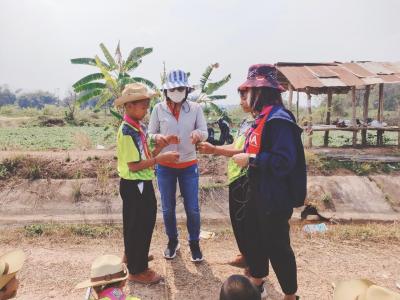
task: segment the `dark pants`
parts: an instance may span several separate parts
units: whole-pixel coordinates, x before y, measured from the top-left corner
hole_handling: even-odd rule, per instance
[[[290,244],[290,239],[289,230],[290,232],[289,220],[293,212],[292,210],[286,212],[274,213],[267,213],[262,210],[257,202],[261,198],[254,195],[250,187],[247,194],[248,202],[246,208],[245,226],[246,246],[246,259],[249,266],[250,273],[253,277],[260,278],[267,276],[269,273],[269,263],[270,261],[283,292],[287,295],[295,294],[297,290],[297,274],[295,257]]]
[[[229,209],[230,217],[234,235],[239,249],[242,255],[246,256],[245,243],[244,218],[246,202],[246,194],[248,183],[248,179],[245,175],[233,181],[229,186]]]
[[[153,230],[155,225],[157,204],[152,181],[142,181],[121,179],[120,184],[120,194],[123,201],[123,230],[125,250],[125,254],[127,258],[129,272],[132,274],[137,274],[143,272],[148,268],[148,256]],[[143,189],[141,194],[138,185],[138,184],[143,182]]]

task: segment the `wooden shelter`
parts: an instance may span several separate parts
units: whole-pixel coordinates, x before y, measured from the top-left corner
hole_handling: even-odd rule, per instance
[[[364,62],[356,62],[342,63],[338,62],[330,63],[300,63],[280,62],[276,64],[278,71],[278,79],[289,92],[289,109],[293,109],[293,91],[302,92],[307,93],[307,121],[306,132],[309,132],[307,146],[312,148],[312,131],[325,131],[324,141],[324,145],[328,147],[329,135],[329,131],[334,130],[353,131],[353,145],[357,145],[357,133],[361,130],[362,140],[362,145],[366,145],[367,139],[367,130],[377,130],[377,145],[383,145],[383,131],[395,131],[399,133],[398,138],[398,143],[400,147],[400,126],[385,127],[357,126],[356,121],[356,89],[364,89],[363,110],[363,122],[367,125],[369,101],[371,86],[375,85],[379,85],[379,96],[378,113],[376,118],[379,122],[383,122],[383,94],[384,84],[400,84],[400,62],[393,63],[362,61]],[[331,125],[332,94],[348,94],[351,90],[352,94],[352,119],[351,126],[344,128],[340,128]],[[320,94],[327,94],[327,106],[326,125],[320,126],[313,126],[312,120],[311,101],[311,95],[318,95]]]

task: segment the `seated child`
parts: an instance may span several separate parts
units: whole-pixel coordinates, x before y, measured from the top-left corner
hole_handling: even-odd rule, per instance
[[[17,290],[19,286],[19,282],[17,278],[16,279],[17,272],[21,269],[25,259],[25,253],[21,250],[15,250],[7,253],[1,256],[0,257],[0,300],[4,300],[13,298],[16,296]]]
[[[86,299],[116,300],[139,300],[138,298],[125,295],[123,290],[129,275],[126,265],[122,262],[120,257],[113,255],[103,255],[95,259],[91,267],[90,278],[76,285],[75,289],[89,288],[89,294]],[[91,293],[93,289],[94,293]]]

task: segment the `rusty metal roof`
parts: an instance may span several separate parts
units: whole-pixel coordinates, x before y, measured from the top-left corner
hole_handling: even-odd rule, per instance
[[[296,63],[280,62],[276,64],[278,71],[278,78],[284,86],[292,85],[295,90],[306,91],[315,94],[325,93],[329,88],[338,93],[346,93],[352,87],[359,87],[382,83],[400,83],[400,62],[374,62],[366,61],[364,62],[356,62],[342,63],[338,62],[332,63]]]

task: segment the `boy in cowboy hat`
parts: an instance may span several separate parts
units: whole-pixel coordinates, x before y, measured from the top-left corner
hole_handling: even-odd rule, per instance
[[[136,83],[126,85],[121,97],[115,100],[115,106],[124,108],[125,114],[117,135],[117,145],[118,173],[121,178],[120,185],[120,194],[123,201],[123,228],[125,251],[129,273],[128,280],[146,284],[158,283],[161,279],[160,275],[148,268],[148,256],[153,230],[155,225],[157,204],[152,181],[154,177],[154,164],[162,162],[174,163],[179,160],[178,152],[170,151],[159,154],[163,145],[156,144],[154,149],[150,149],[145,129],[140,122],[147,113],[150,101],[154,94],[148,91],[144,85]],[[167,144],[176,142],[176,136],[162,136],[163,140]]]
[[[15,250],[7,253],[1,256],[0,257],[0,300],[4,300],[14,298],[16,295],[19,284],[18,278],[17,280],[16,276],[17,272],[21,269],[25,259],[25,253],[21,250]]]
[[[107,300],[139,300],[138,298],[125,295],[123,290],[129,275],[126,265],[120,261],[122,259],[114,255],[103,255],[95,259],[91,266],[90,278],[76,285],[75,289],[92,288],[96,292],[95,299]]]

